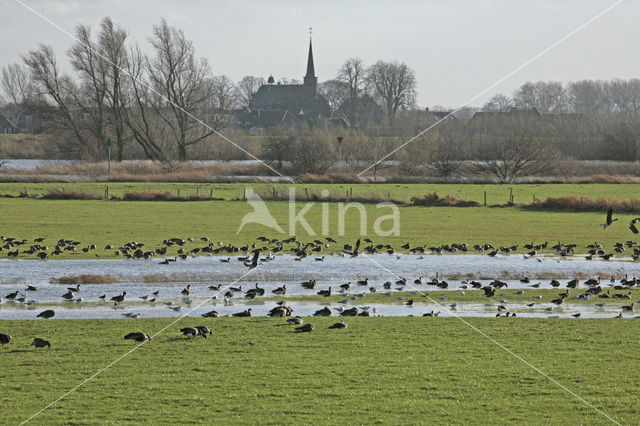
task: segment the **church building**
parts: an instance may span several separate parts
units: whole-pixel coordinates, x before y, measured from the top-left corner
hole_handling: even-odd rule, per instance
[[[320,119],[331,119],[331,109],[325,98],[318,93],[318,79],[315,73],[312,44],[310,39],[308,53],[306,74],[303,80],[303,84],[285,84],[275,83],[273,76],[269,77],[267,84],[261,86],[254,96],[247,110],[238,111],[236,117],[241,127],[262,129],[276,127],[282,124],[290,124],[298,122],[307,122],[312,124]]]

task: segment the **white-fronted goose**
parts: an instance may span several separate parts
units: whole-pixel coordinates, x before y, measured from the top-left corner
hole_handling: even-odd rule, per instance
[[[202,317],[207,317],[218,318],[219,316],[218,312],[214,310],[211,311],[203,314],[202,313]]]
[[[325,305],[325,307],[317,311],[312,315],[314,316],[331,316],[331,310],[327,307]]]
[[[231,314],[233,315],[231,316],[238,317],[251,317],[251,313],[252,309],[250,308],[246,310],[241,312]]]
[[[314,326],[310,324],[306,324],[295,328],[295,332],[311,332],[315,330]]]
[[[299,325],[303,323],[303,321],[301,317],[299,316],[295,316],[297,317],[287,319],[287,323],[290,325]]]
[[[343,321],[340,322],[336,323],[335,323],[329,326],[328,328],[331,329],[340,329],[347,328],[347,324]]]

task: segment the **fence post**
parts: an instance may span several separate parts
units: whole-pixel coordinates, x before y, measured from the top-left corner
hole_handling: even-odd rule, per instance
[[[210,190],[210,194],[209,199],[212,199],[212,194],[213,190],[211,188]]]
[[[485,190],[484,192],[484,206],[488,205],[487,204],[487,194]]]
[[[199,187],[196,187],[196,196],[199,196]]]
[[[178,199],[180,196],[180,188],[178,188],[177,195]]]
[[[307,200],[308,201],[309,201],[309,197],[308,188],[305,188],[305,192]]]

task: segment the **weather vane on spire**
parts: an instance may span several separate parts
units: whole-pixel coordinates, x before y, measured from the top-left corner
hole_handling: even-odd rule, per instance
[[[309,27],[309,33],[311,39],[312,33],[312,27]]]

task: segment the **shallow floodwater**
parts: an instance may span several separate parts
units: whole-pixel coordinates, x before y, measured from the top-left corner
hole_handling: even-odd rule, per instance
[[[265,296],[278,297],[285,301],[287,296],[312,295],[331,287],[334,294],[340,294],[340,284],[351,282],[351,289],[342,292],[344,304],[334,306],[371,306],[370,315],[393,316],[420,315],[433,310],[443,316],[495,316],[499,302],[521,288],[534,300],[536,289],[530,285],[540,282],[540,288],[551,288],[547,279],[522,283],[518,277],[552,274],[559,279],[568,280],[578,273],[595,277],[599,274],[617,274],[640,275],[640,263],[622,260],[608,261],[588,261],[582,258],[525,258],[521,255],[508,255],[492,257],[477,255],[428,255],[423,257],[412,255],[379,255],[351,258],[328,255],[321,262],[312,257],[297,262],[293,256],[282,255],[251,271],[234,257],[227,263],[221,261],[225,257],[201,256],[160,266],[160,259],[146,260],[0,260],[0,298],[18,290],[29,305],[0,299],[0,319],[34,318],[48,304],[55,304],[56,318],[119,318],[124,313],[140,313],[142,317],[198,316],[213,309],[225,316],[252,307],[254,315],[264,315],[276,305],[272,302],[249,301],[243,297],[245,291],[258,285],[265,290]],[[439,306],[420,295],[439,288],[425,285],[393,286],[391,290],[384,289],[383,284],[405,276],[410,283],[419,276],[426,282],[437,274],[449,282],[449,291],[462,291],[466,286],[460,279],[448,280],[450,274],[475,274],[485,286],[494,278],[504,279],[509,287],[496,291],[497,298],[486,303],[461,303],[452,309],[445,300]],[[612,317],[619,313],[619,307],[600,307],[584,304],[557,307],[548,313],[542,305],[529,308],[522,304],[501,303],[520,316],[554,316],[566,317],[579,312],[585,317]],[[82,284],[75,296],[82,302],[64,302],[61,296],[72,286],[50,283],[56,278],[82,274],[110,275],[121,281],[114,284]],[[294,307],[294,315],[309,315],[322,307],[322,303],[306,302],[285,302]],[[98,297],[105,295],[107,300],[123,291],[128,292],[124,308],[114,309],[113,304],[104,302]],[[366,297],[372,287],[389,298],[389,303],[368,304]],[[398,291],[414,291],[416,303],[408,307],[393,294]],[[223,302],[224,293],[209,286],[241,288],[228,303]],[[314,290],[304,289],[300,283],[312,279],[318,280]],[[271,290],[286,285],[286,296],[275,296]],[[189,300],[182,298],[181,291],[190,284]],[[175,313],[165,303],[183,307]],[[26,291],[26,284],[37,286],[36,292]],[[357,285],[357,280],[368,280],[367,286]],[[156,303],[144,302],[143,297],[150,299],[156,297]]]

